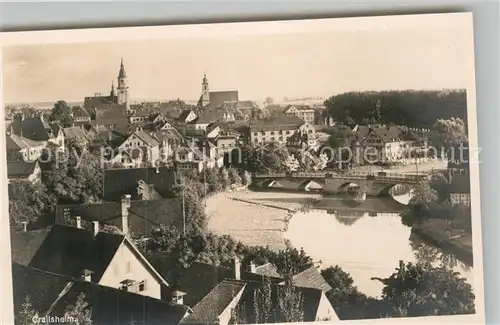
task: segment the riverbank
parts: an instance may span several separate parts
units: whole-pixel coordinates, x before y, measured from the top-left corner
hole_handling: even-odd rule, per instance
[[[284,238],[284,233],[293,214],[309,204],[319,199],[321,195],[317,194],[297,193],[253,192],[248,190],[240,191],[219,193],[207,199],[206,214],[208,218],[208,230],[220,235],[229,235],[246,245],[253,246],[268,246],[273,250],[285,249]]]
[[[465,233],[461,230],[452,226],[454,225],[446,220],[438,219],[431,220],[427,220],[412,227],[412,233],[420,237],[423,241],[428,243],[454,255],[460,260],[469,266],[473,266],[473,256],[472,235],[468,233]]]

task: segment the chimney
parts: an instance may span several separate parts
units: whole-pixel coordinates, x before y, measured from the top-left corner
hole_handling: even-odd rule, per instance
[[[79,229],[83,228],[82,227],[81,222],[81,218],[80,216],[76,216],[76,227]]]
[[[129,194],[125,194],[122,198],[121,202],[121,206],[122,226],[122,230],[127,236],[129,231],[128,226],[129,209],[131,205],[131,195]]]
[[[251,273],[255,274],[256,272],[256,266],[253,260],[252,262],[251,260],[250,265],[250,273]]]
[[[183,305],[183,296],[187,294],[186,293],[178,290],[174,290],[172,293],[172,303],[176,305]]]
[[[26,232],[27,230],[27,221],[22,221],[21,223],[23,228],[23,232]]]
[[[240,280],[241,278],[241,265],[240,261],[238,257],[234,257],[233,260],[233,265],[234,279],[236,280]]]
[[[94,231],[94,236],[96,236],[99,232],[99,222],[97,221],[93,221]]]
[[[92,278],[92,273],[94,273],[90,270],[86,269],[82,272],[81,278],[84,280],[88,282],[91,282]]]

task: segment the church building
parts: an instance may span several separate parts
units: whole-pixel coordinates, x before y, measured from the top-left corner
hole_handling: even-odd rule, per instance
[[[199,99],[198,104],[199,108],[204,108],[208,107],[214,109],[218,109],[222,107],[226,103],[235,103],[239,101],[238,96],[238,90],[224,91],[209,91],[209,82],[205,74],[202,81],[202,93]]]
[[[118,83],[115,92],[114,82],[112,82],[110,94],[107,96],[102,96],[98,94],[84,99],[84,107],[95,122],[95,124],[109,126],[121,132],[125,132],[128,128],[128,113],[130,109],[128,80],[122,58],[117,79]]]
[[[118,86],[115,93],[114,81],[113,83],[112,81],[110,94],[107,96],[103,96],[99,94],[95,94],[94,96],[85,97],[84,102],[84,108],[88,110],[96,107],[102,104],[112,104],[125,105],[128,110],[129,106],[128,82],[127,77],[124,66],[123,60],[122,58],[118,78]]]

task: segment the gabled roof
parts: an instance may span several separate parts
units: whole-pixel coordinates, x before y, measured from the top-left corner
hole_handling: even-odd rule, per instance
[[[22,160],[20,161],[8,161],[7,164],[7,168],[8,178],[26,178],[30,176],[35,170],[35,169],[38,165],[38,161],[30,162],[26,162]]]
[[[13,255],[13,261],[17,263],[26,262],[28,266],[50,272],[78,278],[85,269],[93,271],[92,280],[98,283],[122,244],[127,245],[149,271],[161,283],[168,286],[166,282],[139,252],[126,236],[119,234],[113,234],[100,232],[96,235],[89,231],[70,226],[54,225],[47,231],[37,231],[34,235],[29,231],[17,233],[11,241],[14,250],[18,252],[31,243],[30,254],[21,254],[19,259]],[[33,256],[28,261],[29,255]]]
[[[191,110],[183,110],[178,117],[177,120],[184,123],[186,122],[186,120],[191,113],[195,113]]]
[[[292,280],[294,285],[307,288],[311,288],[321,290],[328,293],[332,288],[326,281],[319,271],[315,266],[309,268],[298,274],[294,275]]]
[[[51,316],[63,316],[67,305],[74,305],[79,295],[84,293],[86,301],[92,309],[91,317],[93,322],[97,324],[115,325],[130,324],[132,320],[139,325],[174,325],[179,323],[189,310],[188,306],[174,305],[166,301],[113,288],[103,286],[93,283],[13,263],[12,268],[13,280],[14,308],[15,316],[19,315],[25,298],[29,296],[33,308],[43,315],[52,307]]]
[[[302,124],[303,126],[304,121],[298,117],[294,116],[280,115],[276,115],[269,118],[253,121],[250,124],[250,132],[269,131],[285,129],[299,129]]]
[[[75,127],[71,127],[63,128],[63,133],[65,137],[69,139],[73,139],[78,142],[82,143],[83,142],[89,142],[89,139],[85,130],[81,127],[73,126]]]
[[[255,273],[263,276],[278,278],[281,278],[281,276],[278,272],[275,266],[271,263],[267,263],[259,266],[256,266]]]
[[[176,199],[163,199],[161,200],[146,200],[132,201],[129,210],[129,231],[133,234],[150,235],[152,231],[161,225],[169,227],[173,227],[182,228],[182,207],[180,202]],[[112,225],[122,229],[121,212],[121,203],[115,202],[105,202],[105,203],[78,205],[61,205],[57,207],[56,214],[56,223],[64,224],[64,215],[79,216],[84,220],[89,221],[99,221],[101,224]]]
[[[90,116],[88,112],[84,109],[83,108],[78,106],[74,106],[73,108],[72,106],[72,113],[74,117],[81,117],[90,118]]]
[[[158,140],[146,132],[142,130],[138,130],[134,132],[134,134],[145,142],[150,146],[155,146],[159,144]]]
[[[156,191],[164,198],[168,198],[174,196],[172,191],[175,184],[175,172],[172,168],[166,167],[160,167],[156,168],[137,168],[109,169],[104,171],[104,182],[103,197],[105,201],[115,201],[120,202],[123,195],[128,194],[132,195],[132,200],[137,191],[138,182],[141,180],[148,184],[152,184]]]
[[[219,317],[227,308],[246,286],[246,283],[239,281],[224,280],[213,288],[205,297],[192,308],[193,313],[185,318],[181,323],[184,324],[219,324]]]
[[[236,90],[232,90],[230,91],[211,91],[209,92],[209,96],[210,106],[213,107],[218,107],[222,105],[227,102],[237,102],[238,100],[238,91]]]
[[[53,131],[51,127],[48,122],[44,121],[42,117],[34,117],[32,118],[28,118],[21,121],[17,120],[13,121],[9,126],[13,132],[15,134],[22,137],[36,141],[46,141],[53,138]]]

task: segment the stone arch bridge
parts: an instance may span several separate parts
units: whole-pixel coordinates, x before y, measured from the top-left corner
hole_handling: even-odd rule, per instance
[[[368,196],[383,196],[391,194],[391,190],[405,188],[412,188],[422,179],[429,176],[425,174],[417,175],[387,173],[381,172],[376,174],[362,173],[344,173],[340,174],[324,172],[314,172],[312,173],[257,173],[253,174],[253,183],[255,187],[262,189],[278,188],[282,190],[315,191],[320,191],[332,194],[344,193],[348,187],[357,187]]]

